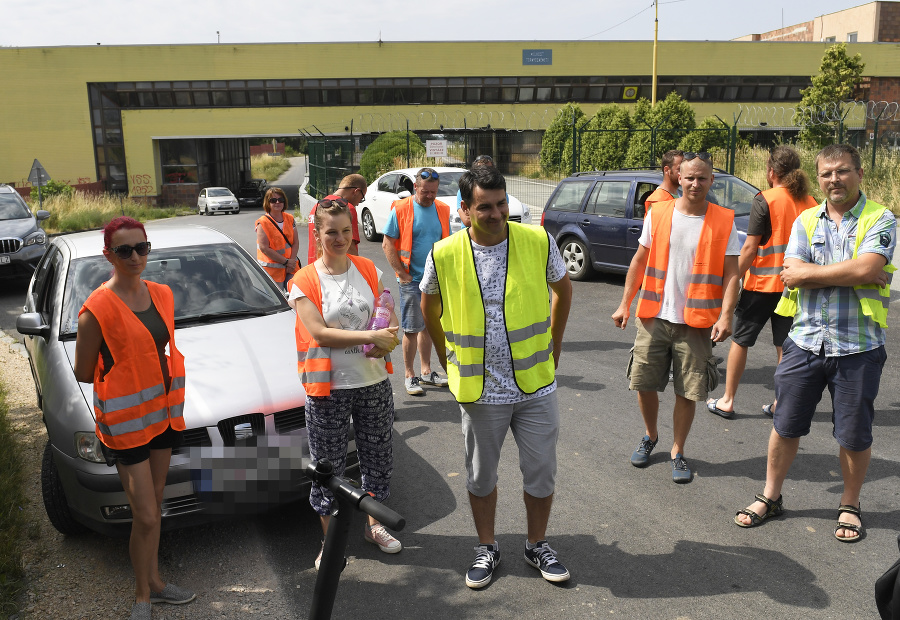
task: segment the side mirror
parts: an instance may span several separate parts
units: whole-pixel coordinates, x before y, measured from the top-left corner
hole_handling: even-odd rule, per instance
[[[398,199],[404,199],[412,195],[408,190],[402,190],[398,195]]]
[[[39,221],[41,221],[49,218],[51,214],[47,211],[45,210],[38,210],[35,215],[36,219]]]
[[[44,338],[48,338],[50,334],[50,327],[44,323],[40,313],[25,313],[18,316],[16,320],[16,328],[19,333],[23,335],[38,336]]]

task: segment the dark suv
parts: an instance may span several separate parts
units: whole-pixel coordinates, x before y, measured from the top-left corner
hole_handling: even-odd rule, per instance
[[[240,207],[257,207],[262,206],[262,202],[265,194],[268,188],[268,183],[263,179],[253,179],[242,184],[239,189],[237,195]]]
[[[596,271],[626,273],[637,248],[645,213],[644,201],[662,182],[661,170],[646,169],[641,170],[597,171],[576,173],[560,182],[545,206],[541,223],[559,245],[571,280],[585,280]],[[709,201],[733,209],[740,243],[745,239],[752,200],[759,190],[742,179],[715,169],[713,185],[707,197]]]
[[[8,185],[0,184],[0,276],[31,275],[47,246],[47,235],[41,228],[38,222],[49,218],[50,212],[40,209],[35,216],[16,190]]]

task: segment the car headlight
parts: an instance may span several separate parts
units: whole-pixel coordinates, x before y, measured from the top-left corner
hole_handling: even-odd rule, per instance
[[[24,242],[24,246],[37,245],[41,245],[45,244],[46,240],[46,234],[42,231],[38,231],[31,234],[25,238]]]
[[[106,459],[102,452],[101,443],[94,432],[75,432],[75,438],[76,450],[78,457],[90,462],[99,463],[105,463]]]

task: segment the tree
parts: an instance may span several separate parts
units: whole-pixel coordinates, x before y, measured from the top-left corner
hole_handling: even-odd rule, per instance
[[[402,130],[386,132],[374,140],[366,149],[361,158],[359,173],[363,175],[370,184],[380,175],[394,168],[394,158],[407,156],[407,133],[409,137],[409,156],[425,155],[425,147],[421,140],[416,134]]]
[[[842,115],[842,103],[851,99],[862,78],[862,73],[865,67],[859,53],[851,57],[847,55],[846,44],[842,43],[828,47],[823,57],[819,73],[811,78],[811,86],[801,91],[802,98],[796,123],[800,128],[800,140],[805,145],[819,149],[835,140],[836,131]]]
[[[574,120],[577,126],[585,116],[580,106],[576,103],[566,103],[557,113],[543,135],[540,156],[541,171],[546,175],[559,174],[569,174],[572,166],[573,146],[573,131],[572,126],[574,114]]]
[[[696,129],[684,136],[679,144],[678,148],[684,151],[701,152],[708,152],[714,149],[727,149],[729,141],[730,128],[716,117],[706,117]]]
[[[673,90],[664,99],[651,107],[647,99],[640,99],[635,106],[632,116],[633,133],[629,142],[625,165],[629,167],[641,167],[655,164],[666,151],[677,148],[683,138],[696,127],[696,120],[694,111],[690,104]],[[650,128],[659,126],[655,136],[655,147],[651,154],[652,138]]]
[[[601,106],[585,127],[588,131],[581,133],[580,168],[590,170],[613,170],[621,168],[624,163],[630,135],[631,119],[626,109],[616,104],[612,103]]]

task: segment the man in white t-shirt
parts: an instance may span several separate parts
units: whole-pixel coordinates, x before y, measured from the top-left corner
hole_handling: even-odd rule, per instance
[[[650,455],[658,440],[659,392],[663,392],[668,382],[669,369],[673,367],[673,381],[676,398],[673,414],[673,445],[671,451],[673,482],[686,484],[692,480],[692,473],[684,457],[684,446],[693,421],[697,401],[704,401],[718,383],[718,372],[710,343],[724,341],[731,333],[731,323],[739,289],[738,258],[740,251],[733,211],[708,202],[706,198],[714,177],[710,154],[686,152],[680,168],[680,183],[683,195],[675,200],[657,203],[645,219],[637,251],[630,264],[620,305],[612,317],[615,325],[623,329],[627,326],[633,297],[642,288],[636,311],[638,331],[627,372],[632,390],[636,390],[646,432],[630,461],[635,467],[644,467],[650,464]]]
[[[427,259],[421,285],[423,315],[439,358],[448,375],[449,385],[461,408],[469,498],[479,542],[474,562],[466,573],[466,585],[477,589],[488,585],[501,556],[494,532],[500,450],[507,431],[511,429],[519,449],[527,522],[526,560],[550,582],[567,581],[569,573],[545,538],[555,486],[559,410],[557,406],[555,372],[573,292],[559,249],[543,228],[509,223],[505,179],[493,166],[478,166],[461,176],[462,206],[472,226],[436,243]]]

